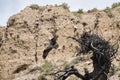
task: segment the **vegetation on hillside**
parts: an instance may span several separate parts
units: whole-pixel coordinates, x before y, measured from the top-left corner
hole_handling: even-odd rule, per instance
[[[83,13],[83,9],[80,9],[76,12],[79,13],[81,13],[79,14]]]
[[[104,8],[104,12],[106,12],[106,14],[111,18],[115,16],[113,15],[110,8],[108,7],[107,6],[105,10]]]
[[[113,3],[112,6],[112,8],[115,8],[120,6],[120,2],[116,2],[118,3]]]
[[[56,7],[62,7],[67,10],[69,11],[69,7],[67,3],[63,3],[59,5],[55,4]]]
[[[94,9],[88,10],[88,13],[93,12],[95,12],[99,10],[96,8],[92,8]]]
[[[31,6],[30,4],[30,8],[34,10],[39,10],[39,12],[41,12],[45,10],[46,9],[42,6],[40,6],[36,4],[32,4]]]

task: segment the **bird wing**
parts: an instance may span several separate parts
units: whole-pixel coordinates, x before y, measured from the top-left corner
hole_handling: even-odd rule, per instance
[[[46,48],[43,52],[43,56],[42,56],[44,60],[46,58],[48,54],[52,49],[53,47],[50,46]]]

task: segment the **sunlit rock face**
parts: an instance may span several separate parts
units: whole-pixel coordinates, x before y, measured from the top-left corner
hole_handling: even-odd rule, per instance
[[[106,12],[102,11],[98,11],[87,13],[81,13],[79,17],[75,15],[71,12],[61,7],[57,7],[49,5],[47,6],[42,6],[36,9],[37,8],[34,9],[28,6],[23,10],[19,13],[12,16],[8,20],[6,28],[4,27],[0,27],[0,78],[4,80],[8,79],[11,80],[22,80],[26,79],[28,80],[37,79],[39,75],[43,74],[44,72],[43,67],[42,67],[46,62],[47,61],[51,63],[52,65],[52,70],[56,69],[60,69],[65,67],[65,65],[74,62],[74,59],[78,59],[79,61],[73,65],[81,72],[84,73],[83,71],[84,66],[88,67],[88,69],[92,71],[92,61],[90,61],[90,56],[79,56],[80,58],[76,57],[76,53],[80,52],[77,50],[81,47],[77,42],[70,38],[67,37],[73,37],[78,38],[85,31],[92,33],[97,34],[105,39],[110,41],[111,44],[115,43],[120,36],[120,14],[117,13],[120,8],[116,8],[111,10],[114,16],[112,18],[107,15]],[[54,37],[54,34],[58,36],[57,40],[56,41],[57,47],[52,49],[50,51],[45,59],[42,58],[43,52],[50,44],[51,39]],[[35,54],[37,51],[37,57],[38,59],[36,64],[35,58]],[[52,77],[47,76],[48,80],[53,80]],[[36,71],[30,72],[32,70],[37,67]],[[119,63],[119,61],[115,61],[115,65]],[[36,46],[37,43],[37,48]]]

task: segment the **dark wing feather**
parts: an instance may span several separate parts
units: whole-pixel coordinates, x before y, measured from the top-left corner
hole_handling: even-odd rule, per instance
[[[43,56],[42,56],[44,60],[46,58],[48,54],[52,49],[53,47],[50,46],[46,48],[43,52]]]

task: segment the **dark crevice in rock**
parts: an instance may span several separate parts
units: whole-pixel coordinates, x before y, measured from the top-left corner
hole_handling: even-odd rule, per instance
[[[25,70],[30,66],[28,64],[25,64],[18,66],[19,67],[15,70],[14,70],[13,74],[20,73],[20,72]]]

